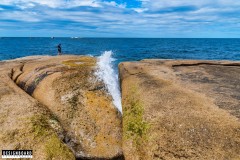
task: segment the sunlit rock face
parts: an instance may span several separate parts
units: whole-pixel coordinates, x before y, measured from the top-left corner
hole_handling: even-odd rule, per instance
[[[99,158],[110,159],[122,157],[122,151],[121,146],[122,138],[121,115],[112,102],[112,97],[108,93],[103,82],[98,79],[95,73],[97,69],[96,63],[96,59],[92,57],[76,56],[56,56],[55,57],[47,56],[34,57],[27,59],[8,62],[6,63],[17,64],[9,68],[10,72],[8,76],[10,76],[10,80],[16,84],[29,95],[28,98],[38,102],[51,116],[50,120],[46,119],[47,114],[41,114],[40,119],[44,119],[43,121],[56,136],[56,139],[62,144],[77,158],[89,159]],[[33,121],[38,124],[37,120]],[[32,115],[34,118],[35,114]]]
[[[234,62],[208,61],[154,60],[145,60],[138,62],[125,62],[120,64],[119,69],[121,82],[123,115],[123,151],[126,159],[188,159],[192,160],[199,159],[240,159],[240,116],[239,112],[240,106],[240,94],[239,90],[240,82],[240,62]]]

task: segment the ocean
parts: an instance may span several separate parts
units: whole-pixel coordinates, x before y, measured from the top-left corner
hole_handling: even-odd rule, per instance
[[[219,60],[240,60],[240,39],[167,39],[135,38],[53,38],[9,38],[0,38],[0,60],[8,60],[27,56],[40,55],[57,55],[57,45],[61,42],[63,54],[89,55],[98,57],[97,68],[98,68],[95,74],[104,82],[109,93],[113,99],[113,103],[120,112],[122,112],[121,97],[118,74],[118,63],[124,61],[136,61],[144,59],[184,59]]]
[[[0,38],[0,60],[6,60],[18,58],[26,56],[39,55],[57,55],[57,50],[56,46],[60,43],[62,44],[62,50],[64,54],[90,55],[94,56],[98,56],[102,55],[106,51],[113,51],[113,58],[116,58],[115,64],[124,61],[137,61],[143,59],[151,58],[168,59],[195,59],[218,60],[240,60],[240,39],[184,39],[174,38],[170,39],[158,38],[53,38],[10,38],[4,37],[6,38]]]

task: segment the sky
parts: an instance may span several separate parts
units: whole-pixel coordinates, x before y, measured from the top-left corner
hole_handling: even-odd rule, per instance
[[[26,0],[0,0],[0,37],[52,37],[50,36],[59,37],[136,37],[159,38],[240,38],[240,0],[114,0]]]

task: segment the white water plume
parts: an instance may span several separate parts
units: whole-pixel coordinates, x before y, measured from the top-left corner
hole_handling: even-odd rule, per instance
[[[98,57],[98,63],[97,61],[98,69],[98,70],[96,74],[100,80],[101,79],[103,81],[108,91],[111,95],[113,99],[113,103],[118,110],[122,113],[121,97],[119,83],[118,79],[118,75],[114,70],[112,62],[116,61],[115,60],[112,56],[113,52],[111,51],[104,51],[102,55]]]

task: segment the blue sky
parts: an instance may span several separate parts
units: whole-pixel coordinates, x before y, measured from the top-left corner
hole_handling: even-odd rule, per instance
[[[69,37],[73,36],[84,37],[161,37],[170,38],[174,37],[185,38],[190,38],[194,37],[201,38],[218,38],[222,37],[231,38],[240,38],[240,0],[114,0],[27,0],[0,0],[0,36],[44,36],[65,36]]]

